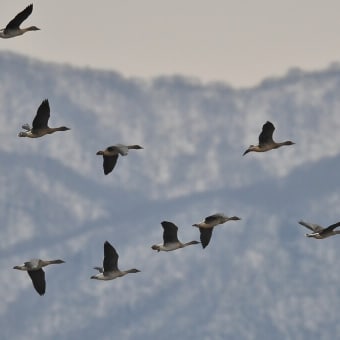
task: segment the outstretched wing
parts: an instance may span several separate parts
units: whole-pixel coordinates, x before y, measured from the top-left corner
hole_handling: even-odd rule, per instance
[[[205,248],[209,243],[212,235],[213,229],[214,228],[199,228],[200,232],[200,240],[203,248]]]
[[[6,33],[6,30],[10,30],[19,28],[19,27],[23,21],[27,19],[28,17],[32,12],[33,8],[33,4],[28,5],[23,11],[16,15],[15,18],[10,21],[7,25],[5,29],[5,31]]]
[[[50,108],[49,104],[48,99],[45,99],[38,108],[37,113],[32,123],[32,127],[34,131],[34,129],[39,129],[48,127],[48,121],[50,117]]]
[[[28,271],[28,273],[32,281],[33,285],[35,289],[39,294],[40,295],[44,295],[46,287],[45,274],[43,270],[44,269],[38,269],[40,270]]]
[[[178,228],[174,223],[166,221],[162,221],[161,224],[164,230],[163,234],[163,238],[164,244],[176,242],[178,242],[178,239],[177,234]]]
[[[319,225],[305,222],[303,221],[299,221],[298,223],[303,226],[313,231],[314,232],[320,232],[324,230],[324,228]]]
[[[262,145],[273,143],[273,138],[272,138],[275,128],[273,124],[270,122],[268,121],[263,125],[262,130],[262,131],[259,136],[259,143],[260,147]]]
[[[104,255],[103,266],[104,272],[107,272],[114,271],[118,270],[118,265],[117,267],[118,261],[118,254],[113,246],[107,241],[104,244]]]
[[[211,215],[207,217],[206,217],[204,222],[208,224],[209,224],[216,221],[220,220],[221,216],[222,217],[224,216],[220,214],[214,214],[212,215]]]
[[[340,226],[340,222],[338,222],[336,223],[331,225],[326,228],[322,231],[322,233],[326,233],[330,231],[332,231],[339,226]]]
[[[110,156],[103,156],[103,164],[104,174],[106,175],[110,173],[111,173],[115,166],[117,162],[118,156],[120,155],[116,154],[118,155]]]

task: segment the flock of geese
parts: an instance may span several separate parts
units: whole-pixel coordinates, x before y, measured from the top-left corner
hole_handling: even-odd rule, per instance
[[[198,228],[200,233],[200,242],[194,240],[189,242],[183,243],[178,239],[178,228],[174,223],[167,221],[161,222],[163,230],[163,243],[152,245],[152,249],[158,252],[163,251],[170,251],[201,243],[203,248],[207,247],[210,242],[214,228],[231,220],[236,221],[242,219],[236,216],[228,217],[220,212],[206,217],[202,222],[193,224],[193,226]],[[40,105],[34,118],[31,126],[28,124],[21,125],[23,130],[18,135],[19,137],[38,138],[59,131],[66,131],[71,129],[65,126],[52,128],[48,126],[48,121],[50,117],[50,109],[49,102],[46,98]],[[90,277],[91,279],[102,280],[112,280],[130,273],[136,273],[141,271],[137,269],[120,270],[118,266],[118,254],[114,247],[107,241],[104,242],[104,257],[102,267],[94,267],[99,273]],[[32,280],[35,290],[41,295],[45,295],[46,287],[45,274],[43,267],[53,264],[66,263],[61,259],[51,260],[31,259],[23,264],[12,268],[15,269],[26,271]],[[265,152],[285,146],[294,145],[293,141],[276,142],[272,139],[275,128],[271,122],[267,121],[263,126],[258,139],[258,145],[250,145],[248,149],[242,154],[245,155],[250,152]],[[144,149],[139,145],[129,145],[118,144],[107,147],[105,150],[100,150],[95,154],[103,156],[103,166],[104,174],[107,175],[112,172],[117,162],[119,155],[126,156],[130,149]],[[23,21],[27,19],[32,12],[33,8],[32,3],[10,21],[5,28],[0,30],[0,38],[12,38],[23,34],[30,31],[36,31],[40,29],[35,26],[31,26],[26,28],[19,28]],[[340,231],[335,229],[340,226],[340,221],[325,228],[315,224],[299,221],[299,224],[313,231],[305,236],[320,239],[339,234]]]

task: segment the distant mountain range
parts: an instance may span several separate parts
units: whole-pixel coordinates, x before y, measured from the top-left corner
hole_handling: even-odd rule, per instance
[[[297,223],[301,219],[326,226],[340,220],[339,208],[340,204],[340,69],[335,66],[317,72],[289,71],[285,77],[265,80],[257,87],[237,90],[221,83],[202,84],[198,80],[181,77],[162,77],[149,80],[135,78],[127,79],[116,73],[46,63],[2,51],[0,57],[0,203],[2,236],[0,240],[1,297],[0,318],[3,339],[224,339],[335,340],[340,333],[340,273],[337,264],[340,253],[340,236],[322,240],[305,238],[306,230]],[[199,232],[192,224],[215,212],[240,216],[243,220],[216,227],[206,250],[199,245],[167,253],[153,252],[151,245],[162,241],[161,221],[168,220],[179,225],[179,238],[184,241],[199,240]],[[45,97],[49,99],[51,110],[50,126],[67,125],[72,130],[33,140],[17,136],[22,124],[31,122],[39,105]],[[107,282],[90,281],[94,266],[102,265],[104,240],[110,241],[120,254],[119,265],[122,269],[136,267],[142,272]],[[33,257],[62,258],[67,263],[46,269],[47,287],[45,296],[41,297],[36,293],[27,274],[11,268]],[[276,127],[274,137],[277,141],[292,140],[297,144],[262,154],[250,153],[243,157],[242,153],[251,144],[256,144],[262,126],[269,119]],[[101,158],[95,152],[115,143],[140,144],[145,149],[120,158],[113,172],[104,177]]]

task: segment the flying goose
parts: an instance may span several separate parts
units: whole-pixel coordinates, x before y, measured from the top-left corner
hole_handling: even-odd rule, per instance
[[[291,145],[295,144],[294,142],[290,141],[278,142],[278,143],[273,140],[272,136],[275,129],[274,125],[270,122],[268,121],[262,126],[262,131],[259,136],[259,144],[257,145],[250,145],[248,149],[243,153],[243,156],[249,152],[253,151],[256,152],[265,152],[274,149],[278,148],[284,145]]]
[[[329,226],[325,228],[321,227],[320,225],[308,223],[301,220],[298,223],[303,226],[313,231],[313,233],[308,234],[304,234],[308,237],[312,237],[318,239],[322,239],[339,234],[340,234],[340,230],[333,230],[339,226],[340,226],[340,222],[338,222]]]
[[[3,38],[10,38],[21,35],[29,31],[32,31],[41,30],[35,26],[31,26],[26,28],[20,28],[21,23],[29,17],[33,10],[33,4],[28,5],[23,11],[16,15],[15,18],[10,21],[4,29],[0,29],[0,37]]]
[[[14,268],[12,269],[19,269],[17,270],[27,271],[32,281],[33,285],[35,289],[38,293],[40,295],[44,295],[45,293],[46,286],[45,275],[45,271],[41,268],[51,264],[58,264],[65,263],[65,261],[59,259],[55,260],[48,260],[34,259],[30,259],[32,260],[26,262],[22,265],[12,267]]]
[[[131,269],[123,271],[119,270],[118,265],[118,254],[113,246],[107,241],[105,241],[104,246],[104,254],[103,267],[93,267],[99,271],[99,274],[91,276],[91,279],[104,280],[112,280],[118,278],[116,277],[121,277],[129,273],[136,273],[141,271],[137,269]]]
[[[21,127],[28,132],[21,131],[18,135],[19,137],[23,137],[36,138],[41,137],[47,134],[51,134],[57,131],[65,131],[70,130],[70,128],[63,126],[55,128],[48,127],[48,121],[50,117],[50,108],[49,104],[48,99],[45,99],[38,108],[37,113],[32,123],[32,129],[29,124],[25,124]]]
[[[107,147],[105,150],[101,150],[96,153],[96,155],[102,155],[103,157],[103,164],[104,174],[106,175],[110,173],[114,168],[117,162],[118,156],[120,155],[125,157],[128,153],[129,149],[142,149],[144,148],[139,145],[129,145],[118,144]]]
[[[213,229],[216,225],[222,224],[230,220],[240,220],[242,219],[236,216],[228,217],[223,214],[219,213],[217,213],[212,215],[205,218],[202,222],[195,224],[193,224],[193,226],[198,227],[200,231],[200,238],[202,245],[204,249],[209,243],[212,235]]]
[[[183,243],[179,241],[177,236],[178,228],[174,223],[166,221],[162,221],[161,224],[164,230],[163,233],[163,244],[158,244],[154,245],[153,244],[151,248],[154,250],[161,251],[170,251],[185,247],[191,245],[200,243],[197,241],[193,241],[185,243]]]

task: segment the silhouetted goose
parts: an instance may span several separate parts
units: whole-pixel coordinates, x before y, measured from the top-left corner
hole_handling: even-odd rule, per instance
[[[23,137],[36,138],[41,137],[47,134],[51,134],[57,131],[66,131],[71,129],[64,126],[54,128],[48,127],[48,121],[50,117],[50,108],[49,103],[47,99],[45,99],[38,108],[37,113],[32,123],[32,129],[29,124],[25,124],[21,127],[28,132],[21,131],[18,135],[19,137]]]
[[[100,273],[95,275],[91,276],[91,279],[104,280],[112,280],[118,277],[121,277],[129,273],[136,273],[141,271],[137,269],[131,269],[124,271],[119,270],[118,265],[118,254],[113,246],[107,241],[105,241],[104,246],[104,253],[103,268],[99,267],[95,267],[93,268],[99,270]]]
[[[128,153],[129,149],[142,149],[144,148],[139,145],[131,145],[115,144],[117,145],[110,146],[105,149],[106,150],[101,150],[96,153],[96,155],[102,155],[103,157],[103,164],[104,174],[106,175],[110,173],[114,168],[117,162],[118,156],[120,155],[125,157]]]
[[[225,223],[226,222],[230,220],[241,220],[240,218],[236,216],[228,217],[223,214],[218,213],[212,215],[205,218],[205,220],[199,223],[195,224],[193,224],[193,226],[198,227],[200,231],[200,238],[202,245],[204,249],[209,243],[212,235],[213,229],[216,225]]]
[[[274,125],[270,122],[268,121],[263,125],[261,134],[259,136],[259,144],[257,145],[250,145],[248,149],[243,153],[243,156],[249,152],[253,151],[256,152],[265,152],[274,149],[278,148],[285,145],[291,145],[295,144],[295,143],[291,141],[279,142],[278,143],[273,140],[272,136],[275,129]]]
[[[299,221],[298,223],[303,226],[313,231],[313,233],[307,234],[305,235],[308,237],[312,237],[318,239],[322,239],[339,234],[340,234],[340,230],[335,230],[337,231],[333,230],[339,226],[340,226],[340,222],[338,222],[329,226],[325,228],[321,227],[320,225],[308,223],[303,221]]]
[[[22,271],[27,271],[33,283],[33,285],[35,289],[40,295],[44,295],[46,287],[45,274],[42,268],[48,265],[53,264],[58,264],[65,263],[64,261],[59,259],[55,260],[48,260],[34,259],[30,259],[32,260],[26,262],[22,265],[17,266],[13,267],[13,269],[24,270]]]
[[[152,249],[159,251],[170,251],[185,247],[191,245],[200,243],[197,241],[193,241],[185,243],[183,243],[179,241],[177,236],[178,228],[174,223],[166,221],[162,221],[161,224],[164,230],[163,233],[163,244],[152,245]]]
[[[0,37],[3,38],[10,38],[21,35],[29,31],[32,31],[41,30],[35,26],[31,26],[26,28],[21,28],[19,27],[24,20],[26,20],[33,10],[33,4],[28,5],[23,11],[16,15],[15,18],[10,21],[5,28],[0,30]]]

